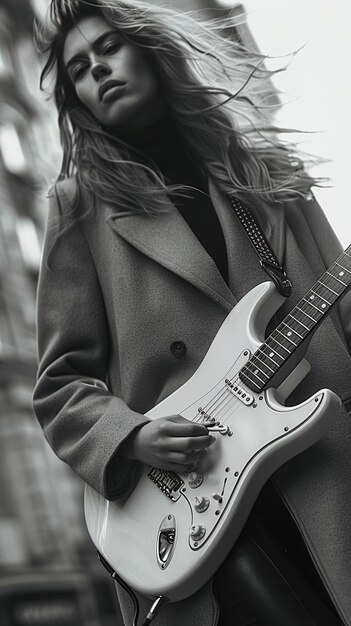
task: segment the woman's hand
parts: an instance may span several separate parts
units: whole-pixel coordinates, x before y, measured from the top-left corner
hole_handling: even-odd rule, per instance
[[[171,415],[151,421],[132,433],[119,448],[119,455],[132,460],[138,460],[145,464],[171,471],[182,473],[192,471],[201,459],[205,456],[207,448],[215,441],[215,437],[209,434],[206,426],[192,422],[179,415]]]

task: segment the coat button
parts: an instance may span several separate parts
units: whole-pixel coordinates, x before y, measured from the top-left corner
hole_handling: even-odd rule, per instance
[[[180,358],[184,355],[186,351],[186,347],[183,341],[175,341],[171,344],[170,349],[172,353],[176,358]]]

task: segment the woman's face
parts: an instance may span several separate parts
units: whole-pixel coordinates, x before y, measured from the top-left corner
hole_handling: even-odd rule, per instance
[[[63,51],[63,61],[79,99],[103,126],[116,130],[136,130],[152,123],[162,116],[164,105],[156,75],[150,64],[149,60],[143,50],[126,41],[102,16],[91,16],[83,19],[67,34]]]

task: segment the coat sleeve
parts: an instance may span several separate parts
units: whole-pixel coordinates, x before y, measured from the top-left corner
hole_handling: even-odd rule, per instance
[[[38,369],[36,382],[33,393],[33,406],[46,438],[58,457],[68,464],[79,477],[108,499],[125,497],[140,469],[140,464],[118,456],[118,448],[132,431],[149,421],[145,416],[131,410],[124,401],[111,393],[106,384],[107,365],[109,352],[109,334],[103,299],[93,260],[79,222],[66,229],[53,246],[48,263],[48,254],[62,225],[63,215],[70,205],[61,189],[61,198],[56,189],[49,197],[49,212],[44,241],[37,293],[37,327]]]

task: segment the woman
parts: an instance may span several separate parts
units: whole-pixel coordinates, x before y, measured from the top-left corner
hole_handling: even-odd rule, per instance
[[[214,441],[207,427],[172,414],[151,422],[144,414],[187,380],[198,367],[226,315],[248,290],[267,279],[234,213],[228,196],[235,196],[254,212],[294,285],[292,300],[278,315],[283,316],[340,253],[340,245],[309,190],[317,182],[306,173],[294,147],[281,141],[255,100],[266,90],[270,73],[261,67],[262,58],[217,35],[216,28],[194,22],[190,17],[140,3],[51,0],[49,27],[37,31],[38,45],[50,53],[41,80],[56,71],[54,92],[64,155],[59,179],[52,191],[38,291],[38,377],[33,396],[35,412],[53,449],[81,478],[110,500],[128,496],[139,462],[181,473],[195,468]],[[350,505],[347,443],[350,435],[344,407],[329,435],[307,452],[286,464],[265,487],[239,540],[213,579],[188,599],[164,606],[154,620],[154,624],[232,624],[297,625],[350,623],[349,565],[350,561],[349,523],[342,510]],[[333,388],[345,402],[350,396],[351,361],[347,346],[347,299],[315,336],[307,352],[313,371],[288,400],[295,403],[323,386]],[[116,585],[126,624],[132,624],[132,610],[127,591]],[[150,600],[137,595],[143,616],[149,608]],[[221,28],[231,28],[231,20],[221,22]]]

